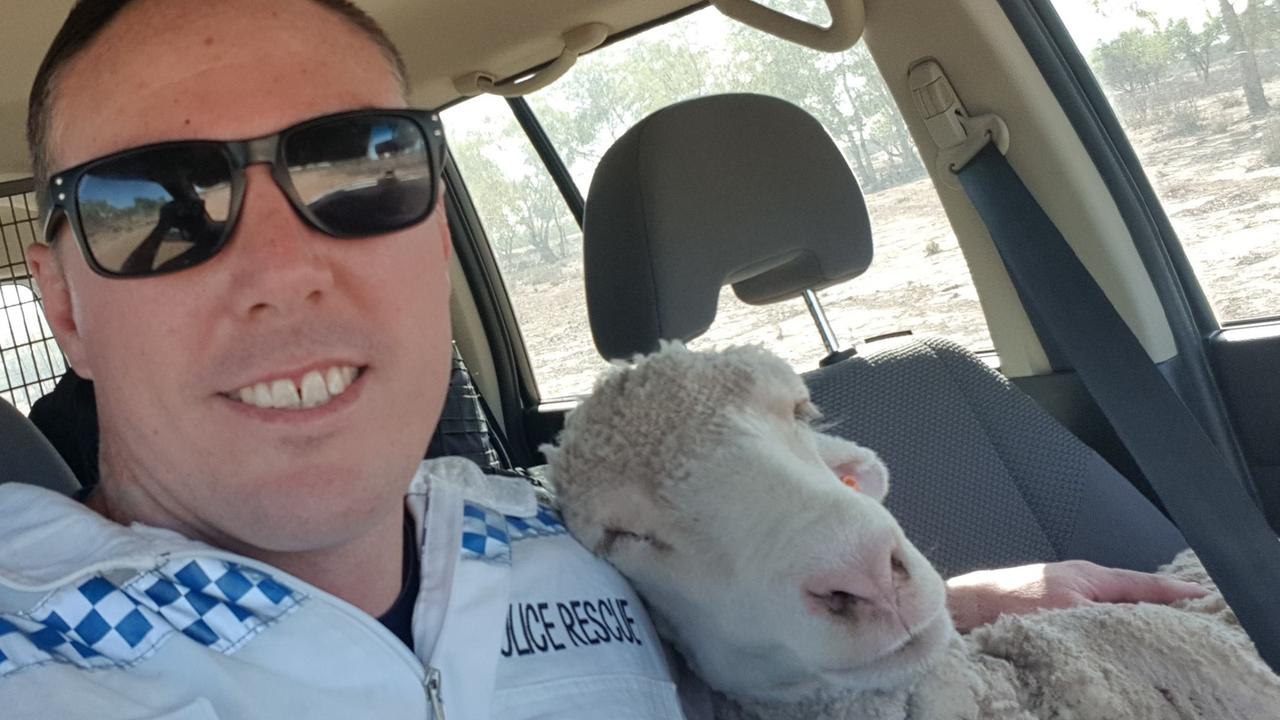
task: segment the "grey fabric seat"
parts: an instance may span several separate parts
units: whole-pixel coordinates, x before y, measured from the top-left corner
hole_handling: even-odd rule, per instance
[[[756,95],[726,95],[696,99],[657,111],[626,133],[602,158],[588,194],[584,231],[584,255],[589,315],[596,346],[606,358],[621,359],[656,349],[659,339],[691,340],[711,327],[719,288],[729,284],[744,302],[773,302],[853,278],[865,271],[872,256],[870,225],[860,190],[838,149],[813,118],[784,101]],[[878,450],[890,467],[892,484],[887,503],[914,542],[946,577],[979,568],[1080,558],[1112,566],[1151,571],[1187,546],[1177,529],[1114,469],[976,356],[947,340],[923,339],[867,356],[856,356],[804,375],[816,404],[823,410],[829,431]]]
[[[805,375],[816,405],[825,409],[831,432],[877,449],[891,470],[891,490],[886,503],[921,550],[948,577],[975,569],[1066,559],[1084,559],[1110,566],[1152,571],[1187,545],[1169,521],[1121,475],[1004,378],[957,344],[930,337],[865,357],[855,357]]]
[[[0,483],[18,481],[38,485],[68,495],[76,493],[80,486],[70,469],[49,442],[30,421],[5,400],[0,399]]]

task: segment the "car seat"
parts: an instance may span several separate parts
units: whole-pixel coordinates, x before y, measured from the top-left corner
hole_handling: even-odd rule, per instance
[[[50,443],[26,417],[4,399],[0,397],[0,483],[20,480],[68,495],[74,495],[80,488],[80,484],[68,466]]]

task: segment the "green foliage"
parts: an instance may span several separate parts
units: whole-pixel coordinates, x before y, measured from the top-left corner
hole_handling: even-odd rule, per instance
[[[1225,29],[1220,18],[1210,15],[1199,32],[1193,31],[1185,18],[1169,23],[1163,32],[1175,54],[1192,65],[1200,78],[1207,83],[1210,79],[1213,46],[1223,37]]]
[[[922,177],[924,172],[901,116],[871,57],[862,45],[844,53],[831,55],[784,42],[744,26],[736,25],[730,31],[730,44],[733,54],[733,89],[746,89],[790,100],[816,117],[840,146],[866,192],[874,192]],[[810,18],[820,12],[819,4],[811,0],[793,0],[777,8]]]
[[[1175,57],[1171,39],[1166,33],[1135,28],[1123,32],[1113,40],[1099,43],[1093,54],[1093,63],[1109,86],[1130,93],[1153,88],[1168,75],[1170,66]]]
[[[1261,116],[1269,110],[1258,51],[1280,45],[1280,0],[1250,0],[1243,11],[1237,11],[1234,0],[1204,0],[1205,21],[1194,31],[1187,17],[1169,21],[1161,28],[1158,0],[1127,0],[1123,4],[1092,0],[1095,11],[1103,17],[1118,7],[1142,20],[1142,26],[1126,30],[1111,40],[1098,43],[1092,53],[1093,66],[1108,86],[1122,95],[1120,103],[1128,119],[1143,125],[1157,117],[1169,120],[1176,131],[1189,132],[1201,126],[1188,106],[1181,104],[1179,91],[1170,92],[1161,86],[1166,79],[1182,75],[1189,66],[1204,83],[1210,83],[1215,58],[1232,58],[1231,63],[1220,63],[1219,67],[1235,73],[1252,116]],[[1169,119],[1170,111],[1178,115]]]
[[[1172,73],[1177,62],[1184,61],[1191,66],[1202,80],[1209,82],[1215,47],[1223,40],[1226,32],[1222,19],[1206,11],[1206,19],[1200,30],[1193,30],[1186,18],[1168,21],[1164,27],[1160,26],[1154,13],[1135,4],[1131,9],[1149,24],[1151,28],[1136,28],[1125,31],[1113,40],[1100,43],[1093,52],[1093,62],[1110,86],[1130,93],[1153,88]]]
[[[519,134],[519,126],[511,121],[496,129],[474,130],[451,140],[452,152],[461,169],[468,190],[479,213],[490,243],[505,267],[516,268],[525,255],[533,254],[526,262],[556,263],[566,256],[566,223],[571,226],[573,222],[554,182],[543,168],[528,140]],[[500,156],[507,167],[499,166]]]
[[[1246,9],[1239,13],[1240,23],[1249,45],[1255,49],[1265,49],[1280,46],[1280,0],[1251,0]]]

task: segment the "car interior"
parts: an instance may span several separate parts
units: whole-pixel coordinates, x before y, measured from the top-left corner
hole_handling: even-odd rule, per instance
[[[445,166],[446,206],[455,249],[450,268],[455,367],[444,415],[425,456],[462,455],[494,470],[541,478],[542,454],[604,360],[624,361],[672,339],[699,344],[759,342],[785,355],[809,386],[828,431],[878,450],[894,475],[887,506],[944,577],[982,568],[1070,559],[1151,571],[1188,544],[1198,552],[1273,669],[1280,660],[1280,615],[1267,610],[1280,579],[1280,240],[1267,198],[1238,205],[1234,220],[1261,259],[1223,274],[1256,308],[1229,318],[1209,295],[1209,275],[1187,249],[1236,242],[1232,233],[1193,239],[1180,222],[1219,200],[1172,190],[1168,172],[1134,147],[1187,148],[1237,130],[1280,145],[1280,125],[1229,100],[1196,100],[1194,62],[1168,59],[1164,78],[1127,91],[1102,62],[1126,35],[1083,35],[1066,21],[1100,9],[1086,0],[776,0],[545,0],[541,2],[360,0],[405,53],[415,107],[441,108],[452,156]],[[27,94],[37,65],[72,2],[56,0],[0,8],[0,288],[14,287],[0,308],[0,346],[7,370],[0,388],[0,482],[32,482],[70,495],[96,482],[96,418],[91,385],[67,369],[38,314],[38,296],[21,251],[40,235],[24,135]],[[896,246],[878,209],[885,168],[896,152],[919,160],[918,192],[936,200],[988,340],[980,344],[948,336],[946,323],[897,327],[860,343],[840,343],[863,316],[906,317],[875,304],[887,291],[875,267]],[[717,29],[679,61],[697,73],[720,65],[760,74],[745,37],[809,48],[808,66],[781,68],[781,85],[803,88],[813,107],[747,85],[709,94],[689,93],[648,110],[660,92],[618,76],[618,90],[642,95],[640,116],[601,120],[619,127],[572,144],[563,131],[578,77],[600,58],[693,22]],[[814,81],[827,59],[863,52],[905,131],[902,145],[850,157],[857,142],[834,132],[819,100],[854,116],[872,85],[828,87]],[[536,169],[558,214],[559,245],[510,247],[506,238],[546,219],[495,204],[485,173],[508,173],[532,187],[516,167]],[[1188,77],[1185,104],[1232,119],[1202,121],[1202,137],[1128,130],[1136,96],[1152,103],[1178,72]],[[1222,13],[1226,26],[1200,46],[1225,99],[1250,78],[1229,28],[1263,22],[1274,3],[1253,1],[1239,16],[1211,2],[1186,16]],[[575,267],[573,322],[527,304],[559,289],[521,279],[541,252]],[[487,102],[520,132],[474,146],[467,113]],[[762,312],[793,313],[760,331],[725,311],[727,294]],[[1260,47],[1271,36],[1257,31],[1252,44],[1280,103],[1280,57]],[[893,283],[927,285],[935,254],[925,249]],[[1174,20],[1139,20],[1132,37],[1174,35]],[[553,385],[550,376],[569,365],[583,378],[572,392]],[[795,335],[810,349],[802,360],[772,346]],[[958,293],[920,303],[955,304]],[[1165,106],[1146,105],[1158,124]]]

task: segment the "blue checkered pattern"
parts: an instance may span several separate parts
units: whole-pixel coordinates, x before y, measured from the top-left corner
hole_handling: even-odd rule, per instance
[[[463,527],[461,547],[462,557],[501,563],[510,563],[510,542],[506,519],[500,514],[485,507],[464,502]]]
[[[62,661],[82,667],[128,666],[144,658],[176,630],[218,652],[232,652],[266,624],[296,607],[302,596],[280,584],[268,576],[232,563],[214,560],[184,560],[171,562],[154,571],[139,575],[122,587],[99,575],[55,592],[28,613],[0,616],[0,677],[30,665]]]
[[[220,652],[231,652],[264,625],[294,608],[298,600],[294,592],[264,574],[236,564],[213,560],[199,559],[173,562],[131,584],[143,595],[168,624],[192,639]]]
[[[26,666],[48,662],[65,662],[86,668],[132,663],[147,655],[170,630],[156,614],[104,577],[96,576],[73,586],[56,591],[30,612],[22,615],[6,615],[0,619],[0,676]]]
[[[529,538],[550,536],[564,534],[568,532],[560,515],[556,510],[540,504],[536,514],[533,518],[524,518],[512,516],[507,516],[506,521],[510,539],[513,542]]]

